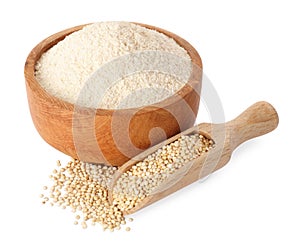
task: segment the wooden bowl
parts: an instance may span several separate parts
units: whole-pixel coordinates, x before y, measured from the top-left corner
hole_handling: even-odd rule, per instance
[[[192,73],[188,82],[175,94],[155,104],[139,108],[114,110],[102,109],[81,108],[51,95],[42,88],[36,79],[34,74],[35,70],[35,65],[43,53],[62,40],[68,35],[83,28],[85,25],[78,26],[62,31],[51,36],[42,41],[32,50],[27,58],[24,71],[25,75],[28,101],[33,122],[37,130],[43,139],[52,146],[62,152],[72,157],[86,162],[97,163],[104,163],[108,165],[120,166],[131,158],[149,147],[193,126],[197,115],[199,105],[202,77],[202,62],[200,57],[196,50],[186,41],[175,34],[159,28],[143,24],[135,23],[147,28],[156,30],[172,38],[181,46],[186,49],[191,58],[193,65]]]

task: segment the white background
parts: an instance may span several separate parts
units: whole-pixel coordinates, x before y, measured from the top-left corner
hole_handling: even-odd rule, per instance
[[[299,93],[297,87],[300,81],[299,69],[300,45],[299,25],[300,21],[299,8],[296,0],[274,1],[176,1],[112,1],[38,1],[28,0],[26,1],[1,1],[0,6],[1,30],[1,89],[1,124],[0,131],[1,157],[0,186],[1,190],[0,215],[0,244],[153,244],[157,243],[174,244],[186,243],[193,244],[300,244],[300,196],[299,125]],[[85,23],[109,20],[122,20],[146,23],[172,31],[189,41],[199,52],[203,60],[205,73],[213,83],[222,101],[227,121],[255,102],[261,100],[269,101],[277,109],[280,119],[280,125],[274,132],[246,143],[235,151],[229,164],[202,183],[198,182],[162,201],[131,216],[136,220],[131,224],[132,232],[121,231],[113,233],[105,232],[98,226],[83,230],[73,225],[73,214],[59,209],[42,206],[38,197],[57,159],[68,160],[66,156],[52,148],[41,139],[33,126],[27,104],[23,69],[26,57],[32,48],[45,37],[66,28]],[[203,102],[197,122],[209,120]]]

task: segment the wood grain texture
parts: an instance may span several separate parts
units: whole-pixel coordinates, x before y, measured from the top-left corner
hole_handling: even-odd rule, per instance
[[[146,198],[134,208],[124,213],[125,215],[133,213],[167,196],[208,175],[226,165],[230,159],[232,152],[241,144],[246,141],[270,132],[276,128],[279,121],[277,113],[273,106],[266,102],[257,102],[233,120],[223,124],[213,124],[203,123],[190,128],[183,132],[172,137],[164,142],[148,149],[123,165],[115,175],[110,186],[109,199],[112,204],[113,199],[112,192],[115,184],[123,173],[132,167],[132,166],[160,148],[164,145],[172,143],[182,135],[189,135],[195,133],[199,133],[213,140],[216,146],[208,152],[188,163],[164,183],[151,195]]]
[[[159,28],[142,24],[138,24],[154,30],[163,33],[172,38],[181,46],[187,50],[195,66],[188,83],[173,96],[153,105],[137,109],[112,110],[100,109],[94,110],[87,108],[75,108],[73,104],[66,102],[47,93],[39,84],[34,75],[35,69],[35,65],[43,53],[70,34],[83,28],[85,25],[77,26],[55,34],[47,38],[37,45],[30,53],[26,61],[24,72],[25,76],[28,101],[33,122],[41,137],[52,146],[62,152],[72,157],[86,162],[99,163],[103,163],[115,166],[120,166],[131,158],[150,146],[174,135],[194,125],[195,119],[197,115],[199,106],[202,76],[202,64],[200,56],[197,52],[187,41],[172,33]],[[157,127],[163,129],[165,134],[155,133],[150,141],[149,134],[152,129]],[[129,127],[124,129],[124,121],[129,120]],[[128,135],[123,135],[125,130]]]

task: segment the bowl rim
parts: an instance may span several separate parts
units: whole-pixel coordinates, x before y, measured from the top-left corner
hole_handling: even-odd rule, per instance
[[[111,115],[116,112],[123,114],[130,114],[135,113],[136,116],[158,110],[162,108],[166,108],[170,105],[180,101],[185,98],[188,94],[192,92],[199,82],[200,84],[200,91],[201,89],[203,64],[200,56],[194,47],[184,39],[173,33],[158,27],[146,24],[134,22],[130,22],[161,33],[162,33],[171,38],[179,45],[187,51],[191,59],[192,65],[192,71],[189,80],[177,91],[172,95],[164,99],[152,104],[144,106],[131,108],[117,109],[92,108],[76,105],[76,109],[79,109],[81,113],[89,113],[93,112],[97,115],[103,116],[107,115]],[[65,109],[65,110],[74,111],[75,104],[69,102],[54,96],[47,92],[39,83],[35,77],[35,67],[36,63],[40,58],[42,54],[72,33],[80,30],[84,27],[94,23],[89,23],[72,27],[53,34],[43,40],[34,47],[29,54],[26,60],[24,68],[24,74],[26,83],[31,90],[39,99],[49,101],[53,106]],[[193,79],[194,75],[196,71],[195,66],[200,69],[200,73],[198,79]]]

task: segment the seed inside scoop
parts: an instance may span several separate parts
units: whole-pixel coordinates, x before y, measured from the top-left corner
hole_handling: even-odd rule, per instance
[[[202,154],[210,150],[213,146],[213,141],[204,137],[203,135],[193,134],[194,135],[182,136],[177,140],[170,144],[163,147],[136,164],[130,169],[121,175],[116,184],[113,190],[113,204],[117,206],[122,212],[133,208],[144,199],[155,192],[159,192],[162,185],[165,181],[172,177],[175,172],[183,167],[185,164],[198,157]]]
[[[126,221],[123,212],[134,207],[159,187],[166,180],[173,174],[187,163],[204,153],[210,150],[213,146],[213,141],[198,134],[192,134],[194,135],[182,136],[174,142],[161,148],[133,166],[119,178],[113,190],[113,196],[114,200],[111,206],[108,199],[108,187],[117,169],[116,167],[111,167],[86,163],[74,159],[70,161],[64,166],[58,160],[57,167],[50,176],[53,183],[51,187],[43,187],[44,193],[40,195],[43,204],[50,203],[51,206],[59,206],[65,209],[71,209],[75,215],[73,224],[81,224],[82,228],[86,229],[90,221],[90,225],[101,224],[104,230],[108,229],[112,231],[115,229],[120,229],[121,225],[125,225]],[[132,221],[131,217],[127,220]],[[125,229],[130,231],[130,228]]]

